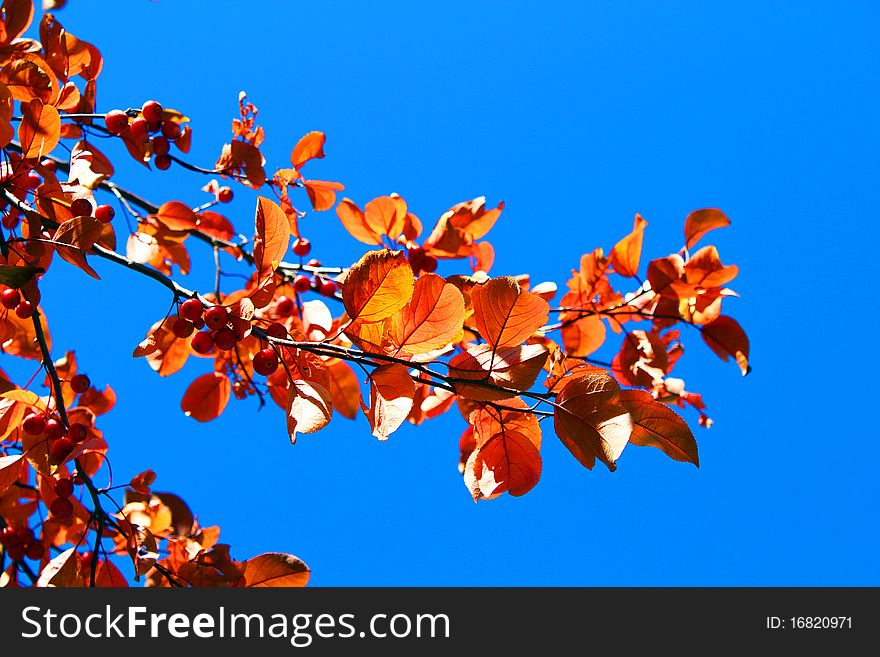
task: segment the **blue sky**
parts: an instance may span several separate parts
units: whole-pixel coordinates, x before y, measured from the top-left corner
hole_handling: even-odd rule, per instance
[[[307,165],[311,177],[342,181],[356,203],[396,190],[429,226],[449,205],[481,195],[507,206],[490,239],[499,252],[493,274],[533,273],[534,279],[564,282],[582,253],[614,242],[629,231],[636,211],[649,221],[644,253],[653,258],[679,249],[685,214],[699,207],[722,207],[734,224],[711,240],[742,272],[732,286],[743,296],[725,304],[751,335],[753,373],[744,379],[690,334],[678,373],[705,397],[716,424],[710,431],[696,429],[702,468],[673,462],[655,450],[628,447],[616,473],[583,470],[546,428],[542,482],[524,497],[473,504],[456,470],[458,436],[465,425],[456,412],[419,428],[406,427],[380,445],[364,422],[340,420],[290,446],[279,408],[256,412],[256,401],[232,403],[220,420],[201,426],[178,411],[183,390],[208,364],[194,359],[176,376],[162,380],[130,351],[170,303],[165,290],[151,282],[98,262],[101,284],[59,262],[44,282],[44,296],[57,354],[71,347],[96,384],[113,384],[121,401],[102,421],[119,478],[151,466],[160,475],[155,487],[184,495],[204,524],[219,524],[237,559],[273,549],[295,553],[311,565],[314,585],[879,585],[876,463],[880,455],[867,382],[872,339],[856,323],[870,323],[875,252],[880,50],[877,4],[645,2],[499,3],[256,3],[245,13],[239,3],[125,2],[109,13],[104,3],[73,0],[57,17],[71,32],[98,45],[107,59],[98,90],[99,109],[134,106],[152,97],[194,119],[193,162],[211,166],[228,134],[240,89],[259,107],[270,165],[285,165],[294,142],[310,129],[327,132],[326,159]],[[178,171],[144,174],[119,156],[117,181],[156,201],[203,202],[203,177]],[[331,213],[312,214],[301,224],[319,259],[350,265],[362,252]],[[252,231],[254,195],[239,186],[228,214],[242,233]],[[195,257],[203,270],[181,281],[191,287],[211,286],[209,253]]]

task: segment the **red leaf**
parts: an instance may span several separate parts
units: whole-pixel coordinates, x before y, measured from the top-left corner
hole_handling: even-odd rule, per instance
[[[730,225],[730,220],[721,210],[713,208],[708,208],[694,211],[690,213],[685,220],[684,231],[685,241],[687,249],[691,249],[706,233],[712,230]]]
[[[507,430],[493,436],[472,452],[465,467],[465,482],[475,501],[490,498],[504,492],[508,492],[513,496],[522,496],[535,486],[540,478],[542,466],[540,454],[531,440],[526,436],[516,431]]]
[[[292,151],[290,157],[292,166],[297,169],[301,168],[308,160],[319,158],[324,158],[323,146],[326,140],[325,133],[318,131],[313,131],[301,138]]]
[[[656,400],[648,392],[637,390],[623,390],[620,394],[619,402],[629,413],[632,420],[633,428],[629,441],[635,445],[657,447],[674,460],[692,463],[699,467],[698,449],[694,436],[684,419],[663,403]]]
[[[495,347],[518,344],[523,342],[548,322],[549,304],[540,297],[525,290],[511,276],[493,279],[482,285],[475,286],[471,292],[471,300],[474,310],[474,320],[482,338]]]
[[[244,578],[246,587],[302,587],[307,585],[310,575],[310,571],[308,567],[303,561],[292,555],[280,553],[267,553],[255,557],[245,562]]]
[[[747,375],[751,370],[749,363],[749,340],[745,332],[735,319],[727,316],[721,316],[712,322],[702,327],[702,336],[705,342],[713,351],[717,355],[726,362],[729,357],[733,357],[741,369],[743,376]]]
[[[229,380],[225,374],[214,372],[200,376],[192,382],[185,393],[181,402],[181,408],[187,416],[191,417],[200,422],[206,422],[214,419],[222,413],[230,399],[231,387]]]

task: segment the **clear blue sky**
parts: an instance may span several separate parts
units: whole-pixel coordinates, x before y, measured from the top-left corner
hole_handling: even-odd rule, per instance
[[[100,46],[107,60],[99,85],[99,108],[128,107],[152,97],[191,116],[195,130],[191,160],[210,166],[227,138],[241,88],[260,107],[270,165],[284,165],[295,141],[309,129],[327,132],[326,158],[306,169],[314,177],[342,181],[358,203],[396,190],[428,225],[451,204],[480,195],[507,206],[490,238],[499,253],[493,274],[533,273],[536,280],[564,281],[582,253],[601,245],[607,249],[630,229],[636,211],[649,221],[645,250],[652,257],[678,250],[686,212],[709,205],[725,209],[734,226],[713,236],[724,260],[742,267],[733,286],[743,297],[726,303],[751,336],[754,373],[744,379],[690,334],[680,372],[690,388],[703,392],[716,425],[697,431],[702,468],[673,462],[655,450],[627,448],[616,472],[585,471],[551,435],[545,437],[543,479],[528,496],[473,504],[456,470],[457,442],[464,423],[456,413],[417,429],[408,426],[380,445],[364,422],[340,420],[291,447],[279,408],[256,413],[256,401],[232,403],[220,420],[202,426],[179,413],[180,395],[208,363],[192,359],[181,374],[162,380],[129,353],[170,302],[163,288],[98,262],[102,284],[59,262],[43,284],[57,355],[71,346],[96,384],[112,383],[121,399],[102,422],[120,478],[150,466],[158,472],[157,488],[183,494],[204,524],[219,524],[237,559],[270,550],[290,551],[309,562],[317,585],[879,585],[876,466],[880,455],[868,382],[873,336],[858,336],[871,321],[871,287],[876,276],[880,11],[874,2],[818,3],[592,2],[550,3],[265,3],[136,1],[114,4],[73,0],[57,17],[75,34]],[[118,179],[152,199],[202,203],[204,178],[183,172],[145,175],[120,158]],[[332,213],[312,214],[302,225],[324,262],[352,263],[361,251]],[[252,231],[253,195],[240,188],[229,211],[239,231]],[[212,274],[206,268],[183,282],[207,288]]]

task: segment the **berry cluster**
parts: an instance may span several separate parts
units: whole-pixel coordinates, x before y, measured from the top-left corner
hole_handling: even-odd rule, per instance
[[[12,288],[6,288],[0,294],[0,303],[6,311],[14,311],[17,316],[21,319],[27,319],[33,316],[35,309],[32,303],[26,299],[22,299],[20,292],[16,289]]]
[[[144,143],[149,142],[150,151],[154,157],[154,165],[161,170],[166,170],[171,166],[170,143],[181,136],[182,130],[179,123],[169,119],[163,119],[163,109],[160,103],[154,100],[149,100],[143,104],[139,116],[130,121],[129,115],[120,110],[113,110],[107,113],[104,119],[107,130],[111,135],[122,136],[127,134],[134,143]]]
[[[43,545],[36,540],[33,530],[26,527],[19,528],[7,527],[0,531],[0,544],[5,548],[6,552],[13,561],[20,561],[26,557],[31,559],[38,560],[43,558],[45,553]]]
[[[200,354],[209,354],[215,347],[223,351],[228,351],[233,349],[238,341],[244,338],[244,334],[232,321],[227,308],[222,306],[213,306],[205,309],[199,299],[189,299],[179,306],[179,316],[172,326],[173,333],[179,338],[186,338],[199,330],[192,338],[191,343],[192,349]]]
[[[93,216],[102,223],[110,223],[115,216],[115,212],[111,205],[104,204],[100,204],[93,209],[91,199],[82,197],[74,199],[71,203],[70,208],[71,213],[76,217],[83,216]]]

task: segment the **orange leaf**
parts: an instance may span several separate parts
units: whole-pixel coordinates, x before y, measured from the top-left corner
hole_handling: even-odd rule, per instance
[[[738,275],[738,267],[734,265],[724,266],[721,262],[717,249],[713,246],[706,246],[691,256],[684,268],[688,285],[692,285],[701,290],[719,287],[733,280]]]
[[[287,426],[291,443],[296,443],[296,433],[308,434],[320,430],[331,421],[333,408],[329,391],[321,385],[313,381],[307,381],[300,379],[292,382],[287,393]]]
[[[94,278],[99,279],[98,275],[87,262],[86,253],[102,235],[104,224],[93,217],[81,216],[67,220],[60,225],[53,236],[53,241],[58,243],[55,248],[60,257],[81,269]]]
[[[48,63],[41,56],[31,53],[26,53],[17,57],[0,69],[0,83],[5,85],[16,100],[27,102],[33,99],[39,99],[45,104],[52,105],[60,93],[60,86],[57,78]]]
[[[274,271],[278,264],[283,258],[289,245],[290,229],[286,216],[281,208],[275,202],[263,197],[258,197],[255,220],[256,228],[256,234],[254,240],[254,260],[262,276],[265,271]]]
[[[706,233],[712,230],[730,225],[730,220],[721,210],[713,208],[708,208],[691,212],[686,218],[684,228],[684,234],[687,249],[691,249]]]
[[[83,586],[80,568],[80,561],[76,546],[72,547],[52,559],[41,571],[35,586],[40,587],[54,587],[63,588]]]
[[[303,587],[308,583],[310,572],[308,567],[303,561],[292,555],[280,553],[266,553],[247,560],[244,573],[245,587]]]
[[[11,124],[11,120],[14,114],[14,100],[10,91],[4,84],[0,83],[0,148],[3,148],[11,142],[15,135],[15,131]]]
[[[212,372],[196,378],[187,389],[181,401],[181,408],[187,416],[191,417],[200,422],[206,422],[214,419],[222,413],[230,399],[231,386],[226,375],[218,372]]]
[[[156,473],[151,470],[147,470],[137,475],[130,480],[129,485],[132,489],[141,494],[146,495],[151,495],[150,487],[156,479]]]
[[[183,203],[178,201],[169,201],[161,205],[155,215],[159,222],[168,229],[174,231],[185,231],[197,228],[197,216],[190,207]]]
[[[522,496],[535,486],[540,478],[542,466],[540,454],[531,440],[526,436],[516,431],[506,430],[495,435],[472,452],[465,467],[465,482],[475,501],[490,498],[504,492],[508,492],[513,496]]]
[[[53,106],[44,104],[40,99],[35,98],[21,105],[22,116],[18,131],[20,141],[22,149],[22,155],[25,159],[42,157],[50,153],[58,143],[60,136],[60,129],[61,125],[59,113]]]
[[[494,389],[481,385],[463,383],[456,380],[453,384],[457,394],[475,401],[489,401],[509,398],[529,389],[535,382],[545,363],[549,353],[543,345],[521,345],[496,349],[486,344],[476,346],[469,347],[467,351],[456,356],[449,361],[450,376],[454,378],[484,382],[490,385],[511,389],[507,391]]]
[[[438,256],[450,258],[467,257],[471,251],[471,245],[477,240],[487,234],[499,217],[504,206],[503,202],[493,209],[485,209],[486,197],[480,197],[454,206],[441,216],[425,243],[425,249]]]
[[[20,453],[19,455],[4,456],[0,457],[0,496],[11,486],[17,481],[23,472],[26,462]]]
[[[537,418],[533,413],[523,412],[530,407],[521,399],[516,397],[505,401],[502,405],[509,410],[500,410],[494,407],[482,405],[469,415],[468,420],[474,432],[474,441],[477,446],[484,444],[493,436],[506,430],[519,432],[529,438],[536,448],[540,449],[542,441],[542,432]]]
[[[494,347],[520,344],[548,322],[549,304],[538,296],[522,289],[512,276],[493,279],[482,285],[475,286],[471,292],[471,299],[474,310],[474,319],[481,337]]]
[[[349,419],[354,419],[360,406],[361,400],[360,386],[356,374],[348,364],[340,360],[334,359],[327,363],[327,372],[329,376],[330,390],[333,408],[343,416]]]
[[[319,158],[324,158],[323,146],[325,142],[326,138],[324,133],[319,131],[313,131],[302,137],[293,149],[291,153],[291,163],[294,168],[299,169],[309,160]]]
[[[148,336],[138,347],[133,355],[137,356],[144,355],[151,368],[163,377],[173,374],[181,369],[190,355],[190,351],[187,340],[177,339],[172,330],[172,326],[176,319],[176,315],[172,315],[152,327]]]
[[[367,222],[365,214],[354,202],[345,197],[336,208],[336,212],[343,225],[354,238],[363,243],[370,245],[382,245],[382,235],[371,227]]]
[[[562,442],[582,465],[592,470],[596,458],[606,464],[611,471],[616,470],[616,462],[627,443],[632,430],[632,422],[626,409],[619,405],[620,387],[609,374],[587,370],[584,375],[572,377],[565,382],[557,398],[554,417],[555,430]]]
[[[386,440],[407,418],[412,408],[415,391],[415,384],[405,366],[398,364],[390,364],[376,368],[370,375],[370,407],[367,415],[375,437],[381,440]]]
[[[208,235],[227,241],[231,240],[235,235],[235,230],[229,219],[218,213],[213,211],[203,211],[198,213],[196,222],[199,230]]]
[[[599,315],[588,315],[564,325],[561,330],[563,343],[566,355],[577,357],[586,357],[600,348],[606,339],[606,327]]]
[[[349,271],[344,284],[342,293],[345,310],[352,320],[358,319],[364,322],[376,322],[386,319],[401,310],[411,299],[414,288],[414,274],[403,251],[380,250],[367,252]]]
[[[310,200],[315,211],[325,211],[330,209],[336,201],[336,192],[344,190],[344,185],[337,182],[314,180],[304,180],[303,183]]]
[[[637,275],[642,247],[644,230],[647,223],[640,215],[636,214],[632,232],[616,244],[609,256],[616,273],[626,277],[633,277]]]
[[[4,32],[2,38],[0,38],[0,43],[5,44],[9,43],[20,37],[27,29],[31,24],[34,14],[34,4],[33,0],[5,0],[2,7],[3,13]]]
[[[404,200],[398,195],[377,197],[366,204],[364,213],[367,224],[378,233],[386,235],[394,240],[403,232],[406,222],[407,206]]]
[[[454,285],[448,283],[441,277],[434,274],[424,274],[416,281],[411,299],[401,311],[390,318],[388,334],[398,353],[403,352],[413,355],[427,353],[451,343],[461,334],[464,320],[464,297]]]
[[[741,369],[743,376],[747,375],[751,370],[748,360],[749,356],[749,340],[745,332],[736,320],[727,316],[721,316],[702,327],[702,335],[703,339],[716,355],[726,362],[729,357],[733,357]]]
[[[91,190],[96,189],[101,182],[110,178],[114,173],[114,169],[108,158],[95,147],[91,142],[79,141],[72,149],[70,157],[70,166],[68,182],[73,184],[77,183]]]
[[[640,390],[622,390],[620,394],[619,402],[630,414],[634,426],[629,441],[635,445],[657,447],[674,460],[692,463],[699,467],[698,449],[694,436],[684,419],[666,405],[654,399],[651,394]]]

